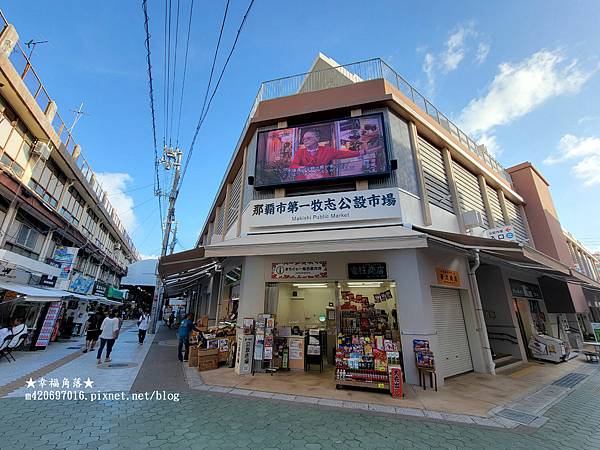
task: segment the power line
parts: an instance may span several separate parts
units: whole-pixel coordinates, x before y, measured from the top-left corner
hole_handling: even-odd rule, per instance
[[[181,120],[182,109],[184,94],[184,90],[186,77],[188,54],[193,13],[194,0],[191,0],[190,5],[189,19],[186,46],[183,71],[181,91],[180,101],[179,105],[178,122],[176,143],[176,147],[178,147],[179,143]]]
[[[180,4],[180,0],[177,0],[176,28],[175,29],[175,38],[174,57],[173,70],[172,87],[170,96],[171,98],[170,112],[169,135],[169,146],[171,146],[172,130],[173,121],[174,103],[176,79],[177,57],[178,46],[179,26]]]
[[[158,156],[156,132],[156,124],[154,99],[153,83],[150,44],[149,21],[147,6],[147,0],[143,0],[142,5],[144,16],[144,25],[146,37],[145,43],[147,54],[147,67],[149,82],[149,92],[152,122],[154,153],[155,187],[154,191],[159,193],[158,198],[161,226],[161,230],[163,221],[162,212],[162,202],[160,194],[161,191],[160,186],[160,180],[158,168]]]
[[[200,130],[209,110],[213,99],[216,94],[225,71],[233,53],[244,25],[255,0],[251,0],[238,29],[232,46],[224,64],[216,84],[206,106],[206,109],[201,116],[197,125],[186,159],[181,177],[181,179],[176,192],[176,196],[177,196],[182,185],[193,153],[195,143]]]

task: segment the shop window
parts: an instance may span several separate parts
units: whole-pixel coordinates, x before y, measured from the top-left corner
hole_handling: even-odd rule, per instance
[[[19,231],[16,241],[19,244],[30,249],[34,249],[36,246],[39,236],[40,238],[40,233],[32,228],[24,224],[22,224]]]

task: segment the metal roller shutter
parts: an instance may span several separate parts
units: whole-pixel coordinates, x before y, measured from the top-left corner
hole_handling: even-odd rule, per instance
[[[518,241],[521,242],[525,242],[529,240],[529,238],[526,229],[521,207],[515,204],[511,200],[506,199],[505,203],[508,215],[509,220],[509,224],[513,226],[514,231]]]
[[[474,210],[480,212],[483,219],[483,223],[486,228],[489,228],[489,222],[485,208],[477,176],[473,174],[455,161],[452,161],[452,168],[454,175],[454,179],[457,186],[460,207],[463,213],[467,211]]]
[[[440,369],[441,376],[445,378],[467,372],[472,371],[473,367],[469,344],[465,326],[460,294],[460,290],[432,287],[433,314],[438,337],[439,353],[435,358]]]
[[[498,191],[489,186],[486,186],[489,201],[495,224],[495,226],[504,226],[505,223],[500,203]]]
[[[441,151],[428,143],[419,137],[418,141],[419,145],[419,152],[423,170],[427,194],[431,204],[439,207],[451,213],[454,213],[453,205],[446,172]]]

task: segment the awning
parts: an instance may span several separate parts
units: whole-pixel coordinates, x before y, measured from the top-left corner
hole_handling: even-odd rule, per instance
[[[36,302],[48,302],[61,300],[62,295],[60,290],[45,289],[33,286],[7,282],[0,282],[0,288],[18,293],[27,297],[21,300]]]
[[[364,228],[348,228],[332,230],[287,232],[254,234],[205,246],[205,256],[218,257],[274,255],[312,253],[352,252],[357,251],[383,250],[427,247],[426,236],[421,232],[414,231],[405,227],[396,225]]]
[[[598,291],[600,291],[600,283],[586,276],[575,270],[571,269],[571,276],[576,280],[576,284],[580,284],[587,289]]]
[[[216,261],[211,258],[206,256],[204,247],[198,247],[193,249],[184,251],[161,257],[158,263],[158,271],[161,278],[165,278],[171,275],[182,273]]]

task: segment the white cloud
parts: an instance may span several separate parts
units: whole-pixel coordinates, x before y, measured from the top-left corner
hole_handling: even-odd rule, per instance
[[[449,72],[457,69],[462,60],[464,59],[466,50],[465,47],[465,42],[466,38],[472,35],[475,35],[473,24],[471,23],[466,26],[461,25],[451,34],[445,44],[446,48],[445,52],[442,55],[443,67],[445,72]]]
[[[134,201],[132,197],[125,194],[127,184],[133,182],[133,178],[128,173],[115,173],[106,172],[95,174],[98,181],[102,187],[107,193],[110,203],[116,210],[119,218],[125,228],[129,231],[133,230],[136,222],[136,218],[133,209],[134,205]]]
[[[153,254],[146,255],[148,254],[140,254],[140,259],[142,260],[153,259],[157,259],[161,256]]]
[[[500,64],[498,72],[485,95],[470,102],[463,110],[461,114],[461,122],[468,132],[473,133],[487,132],[496,126],[505,124],[532,111],[549,99],[567,93],[577,93],[585,82],[589,79],[593,72],[586,71],[580,68],[576,59],[565,65],[565,58],[562,52],[558,50],[553,51],[541,50],[530,57],[516,64],[506,63]]]
[[[434,66],[435,58],[433,54],[427,53],[425,57],[422,69],[425,73],[427,77],[428,85],[428,91],[431,95],[433,93],[435,86],[435,81]]]
[[[583,180],[585,186],[590,186],[600,184],[600,138],[596,137],[592,137],[580,138],[570,134],[566,134],[561,138],[557,147],[558,151],[558,155],[554,156],[552,155],[544,160],[544,164],[556,164],[571,160],[579,160],[572,168],[572,171],[576,177]]]
[[[488,55],[490,51],[490,45],[486,43],[482,42],[480,42],[477,49],[475,58],[477,63],[481,64],[486,60]]]

